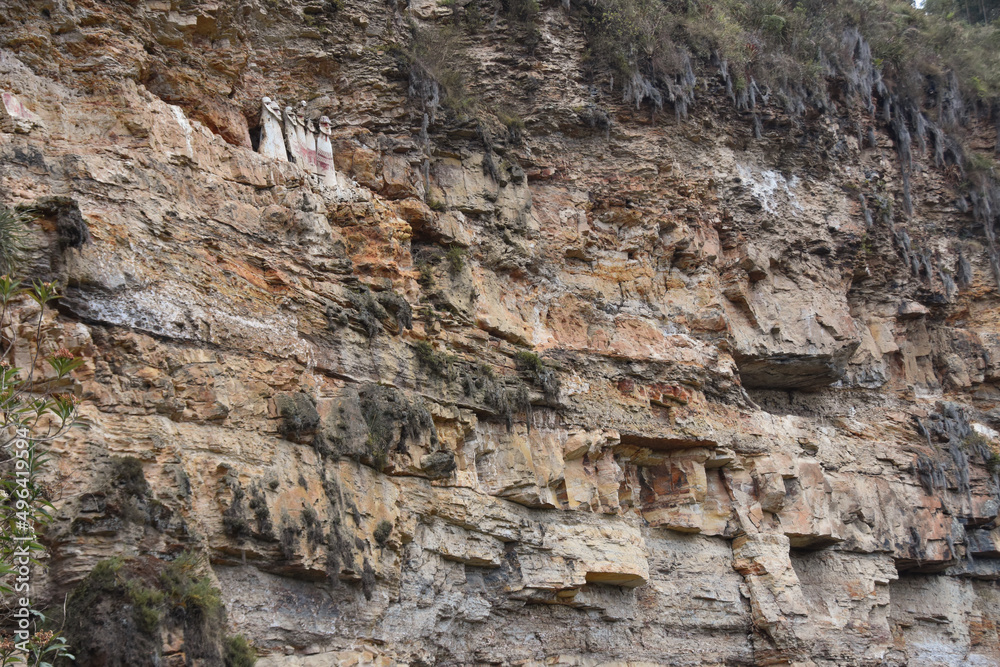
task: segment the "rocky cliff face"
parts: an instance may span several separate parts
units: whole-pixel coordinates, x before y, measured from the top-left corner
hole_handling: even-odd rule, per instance
[[[716,70],[696,67],[696,98],[687,118],[621,105],[604,82],[584,79],[586,43],[580,21],[560,6],[543,6],[533,55],[515,40],[502,17],[474,35],[438,36],[470,83],[481,118],[423,104],[400,68],[413,22],[429,30],[454,12],[449,3],[333,3],[13,0],[0,18],[0,85],[11,95],[0,141],[0,192],[5,203],[35,206],[32,274],[60,280],[66,297],[47,327],[54,342],[88,359],[75,384],[82,402],[80,426],[54,450],[58,521],[48,532],[47,598],[60,601],[100,561],[114,555],[168,560],[186,549],[208,556],[232,625],[260,649],[260,665],[397,664],[798,664],[987,665],[1000,663],[998,560],[999,301],[983,227],[958,197],[957,175],[914,141],[907,207],[898,146],[885,128],[853,110],[794,118],[772,109],[754,119],[733,109]],[[317,185],[301,167],[254,152],[262,96],[332,118],[339,189]],[[122,483],[120,469],[129,456],[140,461],[148,490]],[[163,637],[163,660],[185,665],[184,642]],[[983,124],[974,139],[992,151],[997,130]]]

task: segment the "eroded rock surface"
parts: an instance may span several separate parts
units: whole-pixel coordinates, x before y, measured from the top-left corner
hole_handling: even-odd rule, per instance
[[[793,122],[776,112],[761,133],[727,106],[711,71],[697,73],[707,93],[686,121],[601,100],[613,122],[603,130],[586,121],[592,93],[577,77],[586,53],[580,24],[556,5],[542,8],[543,39],[529,74],[508,66],[509,41],[468,43],[466,67],[479,73],[484,104],[506,99],[525,111],[523,138],[440,111],[432,121],[411,98],[396,62],[404,16],[380,3],[349,3],[332,17],[305,2],[145,2],[11,3],[0,29],[0,193],[5,203],[33,205],[41,216],[32,231],[33,271],[66,287],[58,314],[46,326],[55,343],[87,358],[74,388],[83,400],[81,426],[54,450],[58,521],[48,532],[47,596],[56,601],[110,555],[167,557],[189,548],[209,556],[233,629],[253,640],[268,667],[346,664],[694,665],[735,664],[998,665],[998,447],[1000,360],[997,291],[980,228],[954,202],[949,176],[915,151],[912,218],[865,220],[865,197],[903,196],[896,152],[883,127],[875,147],[859,145],[849,113]],[[263,95],[305,100],[307,118],[329,117],[338,188],[320,186],[301,166],[251,149]],[[138,458],[153,494],[128,517],[116,513],[113,457]],[[409,11],[430,24],[452,10],[420,2]]]

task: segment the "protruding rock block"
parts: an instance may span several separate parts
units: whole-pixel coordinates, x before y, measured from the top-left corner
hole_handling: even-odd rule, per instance
[[[793,624],[796,617],[806,617],[808,609],[799,580],[790,560],[790,543],[786,536],[775,534],[749,534],[733,539],[733,568],[745,577],[748,589],[753,623],[760,630],[769,636],[779,649],[788,648],[796,643],[793,631]]]
[[[914,301],[903,301],[898,308],[898,318],[902,320],[915,319],[922,317],[928,314],[930,310],[921,304]]]
[[[645,584],[649,578],[648,554],[645,543],[635,522],[624,518],[605,518],[598,520],[586,517],[561,523],[548,523],[545,528],[544,541],[540,549],[518,549],[518,557],[522,578],[521,585],[525,588],[557,591],[578,588],[588,583],[600,583],[631,588]]]
[[[492,536],[451,524],[438,519],[419,525],[415,540],[424,549],[437,552],[444,558],[473,566],[492,568],[500,567],[504,558],[504,543]]]
[[[798,548],[818,548],[842,541],[841,526],[836,511],[831,505],[832,488],[827,481],[820,464],[809,461],[799,461],[796,477],[783,482],[787,492],[781,504],[782,508],[778,514],[781,527],[785,535],[789,537],[792,546]]]
[[[857,346],[853,345],[832,354],[798,354],[794,353],[766,355],[735,355],[743,385],[752,388],[793,389],[813,389],[828,386],[842,378],[847,363]]]

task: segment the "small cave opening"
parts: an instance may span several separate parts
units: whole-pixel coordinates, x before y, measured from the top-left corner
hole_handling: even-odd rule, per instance
[[[251,126],[248,128],[252,149],[258,153],[260,144],[262,131],[262,128],[259,124],[255,126]]]

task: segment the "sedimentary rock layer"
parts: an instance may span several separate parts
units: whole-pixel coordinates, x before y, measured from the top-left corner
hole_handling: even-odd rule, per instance
[[[113,555],[169,558],[186,549],[205,555],[225,601],[231,630],[252,639],[264,665],[395,664],[995,664],[1000,661],[996,452],[1000,371],[997,292],[980,226],[955,203],[953,176],[915,149],[911,216],[866,215],[870,202],[903,197],[897,150],[884,127],[862,146],[851,111],[793,120],[774,110],[760,132],[731,106],[714,69],[697,70],[700,98],[686,120],[600,98],[608,124],[594,126],[594,89],[581,79],[587,49],[579,20],[559,6],[543,7],[536,55],[519,69],[508,39],[466,39],[461,66],[476,75],[484,109],[510,103],[523,113],[524,132],[416,104],[396,62],[407,17],[430,26],[451,12],[447,5],[349,2],[334,15],[289,2],[145,2],[7,3],[0,53],[0,192],[5,204],[34,206],[31,272],[61,282],[65,297],[45,325],[52,342],[86,358],[73,387],[82,400],[80,425],[54,449],[57,521],[48,531],[47,597],[59,601],[100,561]],[[254,151],[262,96],[307,100],[308,118],[330,117],[338,188],[314,181],[302,166]],[[123,515],[113,470],[122,457],[137,458],[152,491]],[[165,657],[183,662],[182,645],[165,641]],[[976,137],[995,143],[995,129],[982,127]]]

